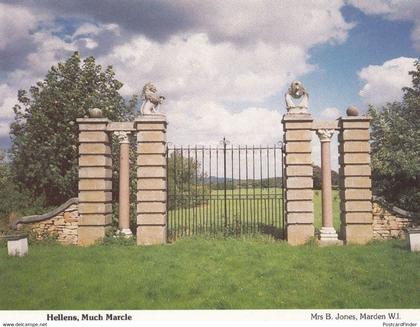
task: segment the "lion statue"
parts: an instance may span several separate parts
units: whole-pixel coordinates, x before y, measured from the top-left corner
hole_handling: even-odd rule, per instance
[[[287,93],[285,95],[286,108],[289,113],[308,113],[308,109],[309,95],[300,81],[293,81],[290,86]],[[296,100],[301,102],[295,105]]]
[[[146,84],[145,84],[142,91],[142,98],[143,102],[141,107],[140,110],[141,115],[150,115],[157,114],[157,110],[159,105],[162,104],[165,99],[165,97],[157,94],[157,90],[154,84],[150,82]]]

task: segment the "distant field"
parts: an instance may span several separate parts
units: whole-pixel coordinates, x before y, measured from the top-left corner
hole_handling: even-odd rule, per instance
[[[280,231],[283,227],[282,209],[283,205],[281,188],[261,188],[249,189],[241,188],[243,189],[226,190],[227,199],[225,207],[224,194],[224,190],[214,190],[209,194],[198,195],[198,198],[202,204],[197,206],[192,206],[193,200],[186,195],[184,195],[186,202],[190,201],[189,207],[174,209],[169,211],[169,230],[177,233],[182,236],[200,233],[215,233],[223,231],[226,223],[228,231],[233,233],[256,232],[261,232],[261,229],[267,231],[269,226],[273,226]],[[322,224],[321,190],[314,190],[314,200],[315,227],[320,228]],[[338,191],[333,191],[333,207],[334,225],[337,231],[340,227],[339,208],[340,207]],[[180,193],[176,196],[180,197]]]

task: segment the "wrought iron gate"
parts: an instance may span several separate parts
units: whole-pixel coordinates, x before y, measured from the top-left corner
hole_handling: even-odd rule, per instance
[[[210,234],[239,235],[245,233],[263,233],[270,234],[277,238],[282,238],[283,234],[284,218],[283,151],[281,143],[270,146],[232,146],[224,138],[220,146],[213,147],[195,146],[182,147],[168,146],[167,150],[168,192],[168,240],[172,241],[179,237],[200,234]]]

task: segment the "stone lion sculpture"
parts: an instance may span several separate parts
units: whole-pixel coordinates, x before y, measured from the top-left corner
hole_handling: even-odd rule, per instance
[[[143,102],[141,107],[140,110],[141,115],[150,115],[157,114],[157,110],[159,105],[162,104],[165,99],[166,98],[162,95],[157,94],[157,90],[154,84],[150,82],[146,84],[145,84],[142,91],[142,98]]]
[[[309,95],[300,81],[293,81],[290,86],[287,93],[285,95],[286,108],[289,113],[308,113],[308,109]],[[296,100],[299,103],[295,103]]]

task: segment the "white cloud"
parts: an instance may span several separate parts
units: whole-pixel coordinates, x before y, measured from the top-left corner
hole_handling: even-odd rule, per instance
[[[167,113],[169,123],[168,130],[168,140],[180,145],[197,144],[218,144],[224,136],[233,144],[272,144],[276,143],[282,139],[282,134],[281,113],[278,111],[255,107],[249,107],[237,112],[229,110],[220,104],[215,102],[207,102],[201,103],[194,100],[171,102],[162,107],[162,111]]]
[[[306,54],[300,47],[289,45],[279,45],[275,47],[263,43],[259,43],[247,48],[239,48],[228,42],[213,44],[208,38],[206,34],[194,34],[185,38],[175,37],[163,44],[151,41],[143,37],[138,37],[120,46],[115,47],[109,55],[98,60],[107,64],[112,63],[118,73],[118,77],[126,83],[123,92],[127,95],[139,92],[143,84],[149,81],[155,81],[159,89],[172,99],[191,98],[195,97],[202,100],[223,101],[261,101],[277,91],[293,78],[310,70],[311,66],[306,63]]]
[[[27,9],[5,4],[0,3],[0,50],[4,50],[8,46],[9,46],[17,42],[22,42],[23,40],[28,38],[28,35],[31,29],[35,28],[37,24],[37,20],[33,14]]]
[[[321,118],[332,120],[336,119],[342,115],[340,111],[340,110],[335,107],[329,107],[322,110],[321,115],[320,113]]]
[[[415,69],[414,64],[415,58],[400,57],[385,62],[381,65],[371,65],[362,69],[358,74],[365,84],[359,94],[366,104],[382,105],[388,102],[400,101],[402,97],[402,88],[411,85],[411,77],[408,72]]]

